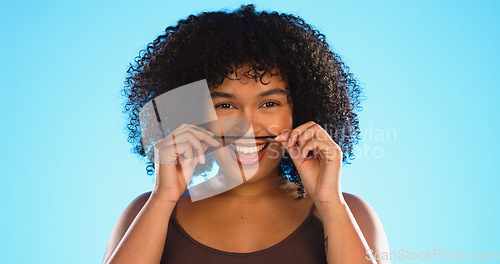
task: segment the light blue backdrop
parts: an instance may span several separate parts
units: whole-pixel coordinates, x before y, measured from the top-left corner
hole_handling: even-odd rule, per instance
[[[340,53],[364,86],[367,99],[359,118],[366,138],[357,147],[358,158],[343,169],[343,190],[363,197],[374,207],[385,226],[392,251],[405,250],[415,253],[437,249],[449,252],[493,252],[500,252],[499,231],[499,127],[498,123],[499,73],[499,1],[318,1],[255,1],[257,8],[298,14],[325,34],[336,52]],[[134,197],[152,188],[151,178],[146,175],[144,165],[132,154],[124,132],[120,93],[128,65],[143,47],[170,25],[192,13],[223,8],[235,9],[244,1],[114,1],[47,1],[2,1],[0,8],[0,97],[1,123],[0,138],[1,192],[0,263],[99,263],[102,259],[109,235],[120,213]],[[392,263],[459,263],[459,261],[441,261],[439,256],[434,260],[397,260]]]

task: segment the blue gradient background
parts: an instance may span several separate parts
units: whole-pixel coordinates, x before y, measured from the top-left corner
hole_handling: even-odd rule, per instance
[[[364,87],[367,99],[360,115],[361,129],[367,133],[357,149],[358,158],[343,169],[343,190],[363,197],[374,207],[385,227],[392,252],[402,249],[416,252],[439,249],[449,252],[468,252],[471,258],[474,251],[500,251],[499,232],[499,195],[498,123],[499,71],[500,1],[315,1],[255,1],[258,10],[274,10],[298,14],[325,34],[333,49],[341,55]],[[145,174],[145,166],[132,154],[124,132],[124,118],[121,114],[121,91],[127,66],[145,45],[179,19],[200,11],[239,7],[244,1],[180,1],[173,2],[92,1],[2,1],[0,5],[0,42],[1,178],[0,263],[101,263],[110,233],[120,213],[135,196],[152,189],[152,179]],[[393,263],[499,263],[495,261],[459,262],[437,260],[393,261]]]

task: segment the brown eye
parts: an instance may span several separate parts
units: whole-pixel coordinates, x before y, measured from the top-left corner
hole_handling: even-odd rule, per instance
[[[263,104],[263,107],[267,107],[265,108],[269,107],[278,106],[279,104],[275,102],[267,102]]]
[[[217,108],[229,109],[234,106],[230,105],[232,104],[225,103],[221,103],[223,104],[219,104],[214,107]]]

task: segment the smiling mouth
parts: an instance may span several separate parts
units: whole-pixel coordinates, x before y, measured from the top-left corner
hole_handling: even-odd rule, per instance
[[[270,143],[258,144],[257,145],[253,144],[246,145],[240,144],[235,144],[233,143],[228,145],[230,150],[231,155],[239,164],[244,165],[254,165],[259,163],[265,154],[265,152],[269,144]]]
[[[252,154],[256,153],[260,154],[269,144],[270,143],[259,144],[255,146],[245,146],[237,144],[232,144],[234,143],[228,145],[233,150],[238,154]]]

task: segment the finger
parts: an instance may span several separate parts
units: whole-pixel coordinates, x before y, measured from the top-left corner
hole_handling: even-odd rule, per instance
[[[189,142],[192,146],[193,152],[194,155],[195,153],[197,157],[199,162],[202,164],[206,163],[205,162],[204,150],[202,145],[198,138],[197,138],[192,134],[190,134],[187,138]]]
[[[178,157],[177,150],[176,146],[164,147],[160,147],[159,148],[157,144],[155,144],[154,151],[154,155],[155,163],[162,164],[178,164]]]
[[[176,136],[172,139],[170,143],[177,147],[176,153],[179,155],[183,155],[186,158],[192,158],[196,155],[198,161],[203,165],[205,161],[204,153],[205,151],[201,143],[197,137],[191,131],[187,131],[181,135]]]
[[[188,143],[181,143],[183,144],[178,144],[178,149],[179,147],[180,151],[179,155],[181,155],[186,159],[191,159],[194,157],[194,153],[192,145]]]
[[[298,166],[303,159],[301,153],[301,149],[298,147],[296,146],[290,147],[289,148],[287,143],[284,143],[284,146],[290,157],[296,166]]]
[[[181,165],[183,169],[184,170],[184,168],[189,168],[195,159],[191,158],[186,158],[181,161]],[[185,174],[189,172],[188,171],[183,171]],[[187,183],[188,185],[190,184],[188,183]]]
[[[185,173],[189,173],[191,175],[198,162],[197,159],[189,159],[188,162],[184,163],[184,165],[183,169]],[[188,184],[189,186],[189,183]]]
[[[330,135],[319,125],[318,124],[314,124],[301,133],[298,138],[297,143],[300,146],[304,146],[305,143],[314,138],[327,142],[333,143],[333,139],[331,139]]]
[[[302,158],[306,158],[308,156],[309,152],[313,151],[313,153],[316,153],[322,150],[326,150],[329,146],[327,143],[318,139],[312,139],[314,140],[310,140],[302,147],[301,152],[301,156]]]
[[[173,135],[177,135],[178,136],[183,134],[189,131],[190,132],[196,135],[200,140],[204,139],[208,143],[213,146],[218,146],[219,142],[213,138],[213,133],[205,129],[200,127],[187,124],[183,124],[177,129],[173,131],[170,135],[166,137],[167,140],[171,140]]]
[[[210,132],[206,130],[200,127],[199,127],[183,123],[185,124],[182,124],[174,130],[167,136],[164,138],[172,138],[173,135],[179,135],[189,130],[194,130],[206,132]]]
[[[168,146],[170,145],[166,144],[166,140],[164,139],[158,141],[154,143],[154,150],[155,160],[159,158],[160,164],[178,164],[179,160],[178,158],[179,154],[179,151],[176,144],[175,143],[175,135],[172,135],[172,140],[175,144]]]
[[[303,158],[306,158],[309,152],[312,151],[314,156],[320,156],[326,160],[328,160],[326,161],[332,160],[337,157],[341,157],[342,156],[342,152],[340,147],[336,144],[332,144],[322,140],[317,139],[313,139],[306,143],[302,149],[302,153],[301,154]]]
[[[204,152],[208,149],[210,145],[204,141],[201,141],[201,143],[203,147]]]
[[[297,141],[300,135],[306,130],[311,127],[315,125],[316,123],[312,121],[310,121],[308,122],[303,124],[297,127],[293,130],[289,136],[289,140],[288,145],[289,147],[294,146],[297,144]]]
[[[183,158],[181,162],[180,160],[180,163],[182,166],[183,173],[186,175],[192,175],[193,172],[199,160],[195,158]],[[207,143],[203,142],[201,142],[203,147],[205,150],[208,149],[209,145]],[[186,184],[189,185],[190,181],[190,179],[186,178]],[[206,160],[203,160],[203,163],[206,163]],[[190,146],[189,143],[184,143]],[[191,150],[193,150],[192,147]],[[190,154],[186,155],[189,156],[189,155]],[[200,156],[198,157],[203,157],[201,156]]]
[[[288,139],[290,134],[292,130],[290,129],[285,129],[279,134],[281,135],[276,136],[274,139],[278,142],[288,142]]]
[[[216,135],[212,132],[200,126],[193,125],[189,124],[186,124],[185,128],[189,128],[204,132],[212,136]]]
[[[195,138],[198,142],[201,141],[205,142],[210,145],[215,147],[219,145],[220,143],[212,137],[205,133],[200,131],[191,130],[187,130],[181,134],[176,134],[175,137],[175,142],[173,136],[169,139],[165,138],[164,140],[165,140],[164,144],[171,145],[175,144],[176,143],[182,143],[191,141]]]
[[[175,133],[171,134],[171,139],[166,138],[161,140],[154,145],[157,147],[166,147],[167,151],[165,151],[165,155],[170,152],[172,159],[174,155],[191,155],[191,153],[186,153],[186,149],[190,148],[194,148],[195,152],[193,153],[201,164],[205,164],[205,158],[204,154],[208,146],[202,146],[201,142],[215,146],[219,144],[217,141],[207,134],[203,132],[192,129],[184,132],[184,133],[176,135]],[[200,142],[199,138],[200,137],[205,140]],[[184,143],[189,143],[190,146],[185,145]],[[174,149],[170,148],[174,146]]]
[[[204,141],[210,145],[211,146],[215,147],[221,144],[212,136],[202,131],[201,131],[194,129],[191,128],[191,129],[185,132],[185,133],[189,132],[196,136],[200,141]]]

